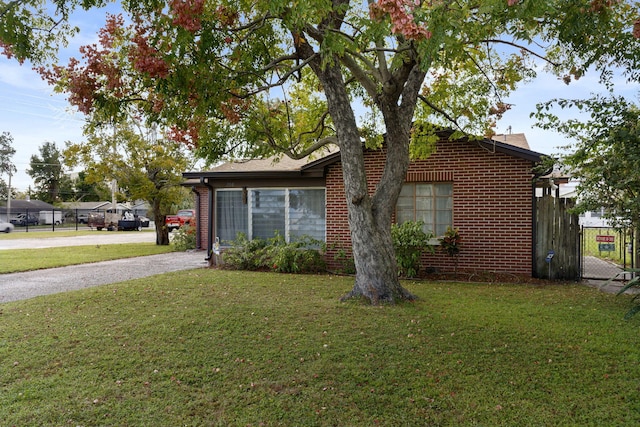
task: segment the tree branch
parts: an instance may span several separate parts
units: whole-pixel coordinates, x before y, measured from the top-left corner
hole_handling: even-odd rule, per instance
[[[425,97],[422,95],[418,95],[418,99],[422,101],[432,109],[440,114],[447,120],[454,124],[456,128],[462,130],[462,126],[458,123],[456,119],[452,117],[446,112],[442,109],[436,106],[432,103]]]
[[[516,43],[498,39],[484,39],[479,42],[488,43],[505,44],[522,50],[527,52],[536,57],[550,64],[555,67],[558,67],[560,64],[554,62],[544,56],[539,54],[523,45],[520,45]]]

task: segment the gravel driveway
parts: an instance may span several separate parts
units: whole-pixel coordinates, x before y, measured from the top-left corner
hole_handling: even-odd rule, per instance
[[[191,251],[189,252],[177,252],[109,261],[18,273],[0,274],[0,303],[20,300],[34,297],[118,282],[160,274],[167,272],[208,267],[205,259],[207,251]],[[0,249],[8,249],[83,245],[92,244],[106,244],[147,241],[155,242],[155,234],[148,232],[116,233],[105,232],[95,236],[76,236],[69,238],[31,239],[6,240],[0,241]]]

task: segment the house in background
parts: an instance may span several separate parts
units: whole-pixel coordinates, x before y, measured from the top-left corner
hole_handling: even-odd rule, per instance
[[[101,201],[79,202],[75,201],[73,202],[64,202],[60,204],[66,211],[67,221],[82,223],[86,223],[88,218],[89,213],[103,211],[111,208],[111,202],[105,201]]]
[[[37,200],[28,200],[12,199],[9,213],[5,201],[1,207],[0,205],[0,219],[8,222],[11,218],[15,218],[19,214],[25,214],[27,213],[31,215],[38,216],[40,211],[47,211],[60,210],[52,205],[43,201]]]
[[[442,235],[448,226],[457,228],[462,238],[462,247],[458,261],[458,269],[502,272],[532,276],[536,260],[534,228],[535,186],[534,167],[541,162],[543,155],[530,150],[523,134],[500,135],[491,140],[449,140],[450,133],[443,132],[434,152],[428,159],[412,161],[396,208],[395,221],[422,220],[435,235]],[[196,196],[198,246],[210,252],[217,238],[222,244],[235,238],[239,231],[252,238],[271,238],[276,230],[289,241],[303,234],[326,241],[328,248],[326,258],[330,268],[339,268],[334,256],[341,250],[349,251],[351,242],[343,184],[340,153],[330,153],[320,158],[296,161],[284,158],[275,163],[270,159],[228,163],[208,171],[183,173]],[[372,193],[384,167],[385,148],[365,151],[365,160],[370,190]],[[445,271],[454,269],[452,260],[443,254],[427,255],[422,263],[428,267]]]

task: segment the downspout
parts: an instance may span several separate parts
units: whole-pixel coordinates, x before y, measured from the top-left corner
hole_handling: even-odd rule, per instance
[[[201,184],[202,184],[208,188],[208,213],[207,240],[207,257],[204,259],[209,262],[213,256],[213,222],[214,200],[214,190],[212,185],[202,177],[200,179]]]
[[[532,187],[532,251],[532,277],[537,277],[537,206],[536,187],[539,176],[535,176],[533,180]]]
[[[198,250],[202,249],[200,230],[201,232],[201,226],[199,218],[200,212],[201,203],[200,202],[200,193],[195,186],[191,186],[191,190],[196,196],[196,210],[198,217],[196,223],[196,249]]]

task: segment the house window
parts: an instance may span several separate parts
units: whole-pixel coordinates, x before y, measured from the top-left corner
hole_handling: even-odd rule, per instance
[[[396,207],[396,219],[399,224],[408,221],[424,221],[424,231],[433,233],[437,236],[442,236],[453,223],[453,183],[405,183],[402,188]]]
[[[248,207],[243,196],[243,190],[235,190],[231,191],[216,191],[216,232],[221,242],[230,241],[234,240],[239,232],[248,235]]]
[[[216,234],[223,243],[234,240],[239,232],[245,233],[250,239],[256,238],[267,239],[274,237],[276,232],[280,233],[289,242],[305,235],[324,242],[326,233],[325,190],[321,188],[297,189],[268,189],[256,188],[247,190],[217,190],[216,195]]]
[[[305,235],[309,236],[317,240],[324,241],[326,228],[325,189],[293,189],[288,192],[289,199],[288,201],[289,237],[292,241]]]
[[[282,236],[286,235],[285,222],[285,190],[273,190],[257,189],[251,191],[251,215],[250,232],[251,238],[255,238],[268,239],[273,237],[277,230]]]

